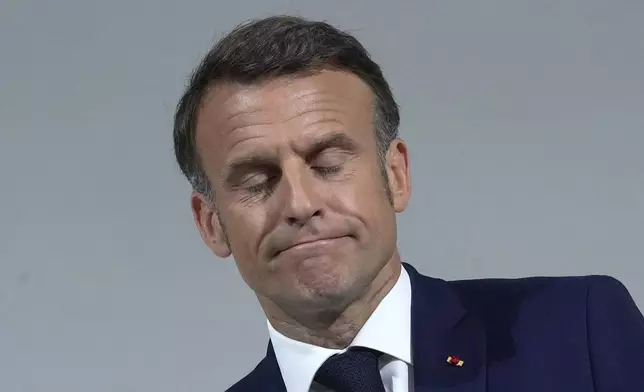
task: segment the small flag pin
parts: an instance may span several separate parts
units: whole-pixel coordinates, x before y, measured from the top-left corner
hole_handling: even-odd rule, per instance
[[[447,360],[446,362],[451,365],[458,367],[462,367],[464,363],[463,359],[462,361],[458,356],[448,356]]]

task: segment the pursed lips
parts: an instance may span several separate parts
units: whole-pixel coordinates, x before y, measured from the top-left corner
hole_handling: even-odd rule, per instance
[[[284,252],[291,250],[304,249],[309,247],[322,246],[326,245],[331,242],[345,238],[346,236],[336,236],[334,237],[327,237],[315,238],[304,240],[298,241],[281,250],[276,253],[276,257],[277,256]]]

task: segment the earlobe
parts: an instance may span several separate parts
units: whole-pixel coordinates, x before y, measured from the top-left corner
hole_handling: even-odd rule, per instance
[[[191,207],[195,223],[205,244],[220,258],[228,258],[231,254],[231,250],[226,231],[214,206],[205,196],[194,191],[191,197]]]
[[[410,170],[409,153],[406,144],[400,139],[395,139],[390,145],[387,158],[389,175],[389,185],[391,190],[393,201],[393,207],[396,212],[401,212],[405,210],[411,195],[411,185]]]

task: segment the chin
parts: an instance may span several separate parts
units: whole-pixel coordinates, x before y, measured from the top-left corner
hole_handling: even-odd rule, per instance
[[[353,275],[352,271],[346,263],[336,260],[306,260],[299,265],[296,278],[298,290],[303,300],[309,303],[314,307],[321,306],[327,308],[337,306],[343,306],[345,303],[354,301],[355,292],[358,291],[358,277]]]

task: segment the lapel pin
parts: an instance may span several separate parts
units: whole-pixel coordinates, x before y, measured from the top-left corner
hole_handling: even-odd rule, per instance
[[[448,356],[447,360],[446,362],[451,365],[454,366],[458,367],[462,367],[464,363],[463,359],[462,361],[458,356]]]

